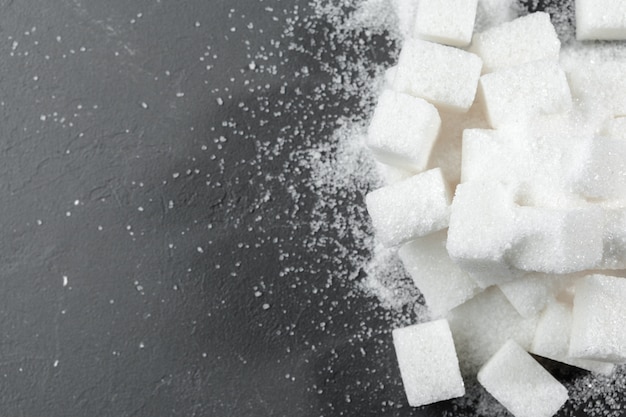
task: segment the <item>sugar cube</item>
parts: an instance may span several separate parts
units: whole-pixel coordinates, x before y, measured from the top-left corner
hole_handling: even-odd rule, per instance
[[[514,339],[525,348],[529,348],[534,336],[537,321],[538,317],[525,318],[520,315],[496,286],[492,286],[451,311],[447,316],[453,336],[459,357],[462,358],[461,365],[462,372],[466,375],[474,375],[478,370],[500,347],[507,339]]]
[[[598,266],[602,258],[603,248],[603,231],[605,220],[603,209],[594,206],[556,209],[540,207],[524,207],[517,208],[517,218],[516,222],[520,235],[524,237],[517,242],[514,249],[509,252],[509,260],[514,267],[520,270],[562,274],[590,269]]]
[[[516,417],[550,417],[556,414],[568,399],[567,389],[560,383],[521,347],[513,341],[509,339],[484,366],[478,374],[478,380],[490,394],[510,411]]]
[[[426,168],[433,145],[439,132],[441,121],[436,108],[422,99],[389,90],[384,90],[380,97],[369,127],[366,143],[379,161],[407,170],[418,172],[422,171]]]
[[[626,2],[619,0],[575,0],[576,27],[576,38],[579,40],[621,40],[626,39]]]
[[[569,343],[572,321],[572,307],[565,303],[554,300],[547,304],[546,308],[542,313],[538,322],[530,352],[547,358],[584,369],[596,373],[608,375],[613,371],[614,365],[609,363],[583,359],[572,358],[568,356]]]
[[[410,242],[400,248],[398,253],[407,271],[424,296],[427,305],[433,317],[441,317],[453,308],[461,304],[476,294],[480,289],[473,279],[449,258],[446,248],[446,231],[444,230]]]
[[[514,200],[516,195],[514,190],[497,181],[490,182],[473,182],[463,183],[458,186],[452,203],[448,234],[447,249],[450,256],[460,267],[469,273],[476,280],[478,284],[484,287],[512,280],[521,275],[512,268],[507,259],[506,254],[516,239],[518,232],[515,225],[516,216]]]
[[[416,36],[422,39],[434,42],[461,47],[467,46],[471,41],[476,14],[477,4],[478,0],[420,0],[417,4],[415,26],[414,24]]]
[[[439,320],[396,329],[392,332],[397,359],[408,402],[412,406],[420,406],[462,396],[466,393],[460,372],[454,344],[448,323],[445,319]]]
[[[400,53],[393,87],[397,91],[402,92],[425,99],[443,110],[465,112],[470,108],[475,96],[482,65],[480,58],[474,54],[455,48],[417,39],[406,39]]]
[[[471,50],[483,59],[483,73],[488,73],[534,61],[547,59],[557,61],[559,56],[560,43],[555,30],[551,23],[549,14],[542,12],[537,12],[516,19],[491,28],[481,33],[475,35],[472,42]]]
[[[394,184],[383,187],[366,195],[366,206],[371,218],[377,236],[384,245],[388,247],[398,245],[445,228],[448,226],[450,211],[450,193],[443,177],[440,169],[433,169],[414,176]]]
[[[626,312],[626,279],[622,278],[596,274],[588,276],[578,282],[575,288],[575,294],[573,308],[573,317],[569,351],[569,356],[579,358],[599,360],[617,363],[626,361]]]
[[[560,67],[558,63],[550,60],[536,61],[500,71],[484,75],[480,79],[480,90],[485,103],[487,117],[492,127],[497,128],[507,123],[515,123],[524,122],[538,115],[565,112],[571,108],[572,102],[569,86],[564,72]]]

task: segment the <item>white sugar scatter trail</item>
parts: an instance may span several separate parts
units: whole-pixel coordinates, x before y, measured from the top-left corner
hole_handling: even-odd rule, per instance
[[[311,231],[303,243],[306,249],[319,255],[334,266],[333,273],[327,278],[326,287],[330,287],[335,279],[354,282],[355,295],[377,298],[382,306],[396,312],[407,310],[416,311],[418,317],[426,315],[419,291],[410,283],[394,252],[377,247],[363,200],[364,194],[382,185],[375,163],[363,142],[368,120],[382,86],[384,71],[390,64],[384,60],[393,59],[397,53],[397,45],[402,35],[396,14],[386,1],[377,0],[359,1],[355,0],[332,4],[319,0],[314,2],[312,22],[317,20],[329,23],[334,28],[327,36],[335,57],[331,66],[321,55],[312,54],[333,81],[315,94],[323,99],[327,93],[355,102],[354,111],[334,123],[334,132],[323,141],[308,139],[308,144],[293,152],[288,160],[310,175],[302,182],[290,185],[289,190],[297,208],[304,196],[315,195],[309,225]],[[371,49],[358,37],[362,33],[373,38],[378,35],[384,38],[385,57],[373,58]],[[306,54],[306,48],[296,45],[290,47]],[[301,76],[308,76],[308,68]]]

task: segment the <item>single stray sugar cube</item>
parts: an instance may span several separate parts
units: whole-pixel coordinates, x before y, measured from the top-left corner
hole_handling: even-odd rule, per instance
[[[617,363],[626,361],[626,303],[626,278],[607,276],[598,274],[587,276],[576,284],[573,308],[573,317],[569,353],[571,357],[600,360]]]
[[[488,119],[492,127],[497,128],[507,123],[514,122],[524,122],[538,115],[561,113],[569,110],[572,106],[572,99],[566,75],[557,62],[549,60],[542,60],[484,75],[480,79],[480,87],[485,104]]]
[[[626,3],[622,0],[575,0],[576,28],[576,38],[579,40],[621,40],[626,39]]]
[[[436,168],[422,173],[391,185],[386,186],[371,192],[366,197],[366,205],[372,221],[376,235],[380,240],[382,244],[388,247],[402,244],[416,238],[427,235],[447,227],[449,222],[451,196],[440,169]]]
[[[471,50],[483,59],[483,73],[488,73],[530,62],[545,59],[558,60],[560,48],[560,43],[555,30],[551,23],[549,14],[542,12],[536,12],[494,27],[475,35],[472,44]]]
[[[392,335],[401,375],[408,402],[412,406],[419,406],[459,397],[465,395],[465,390],[451,333],[447,321],[443,319],[393,330]]]
[[[444,110],[460,112],[466,112],[471,106],[474,100],[482,65],[481,59],[474,54],[455,48],[417,39],[406,39],[399,56],[397,68],[393,86],[394,90],[422,98]]]
[[[509,339],[483,367],[478,374],[478,381],[484,386],[487,391],[516,417],[551,417],[564,405],[568,398],[567,389],[560,383],[521,347],[515,342]]]
[[[417,173],[423,171],[427,166],[433,145],[437,138],[441,124],[441,120],[435,107],[422,99],[389,90],[385,90],[380,97],[368,129],[366,144],[372,151],[377,159],[382,162],[399,168],[409,170]]]
[[[415,32],[416,36],[422,39],[448,45],[462,47],[466,46],[470,43],[473,31],[477,8],[478,0],[420,0],[417,4],[415,24]]]

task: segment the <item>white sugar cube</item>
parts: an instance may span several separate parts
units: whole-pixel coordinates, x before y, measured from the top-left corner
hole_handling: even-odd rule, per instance
[[[624,74],[626,70],[626,61],[615,61],[603,59],[592,63],[587,62],[583,63],[575,59],[570,62],[564,62],[567,67],[567,74],[571,88],[572,95],[587,103],[588,108],[598,114],[605,114],[610,117],[621,117],[626,116],[626,96],[624,92],[626,88],[626,78]]]
[[[398,253],[407,271],[424,296],[427,306],[434,317],[441,317],[453,308],[461,304],[476,294],[480,289],[472,278],[450,259],[446,250],[446,231],[441,231],[413,241],[401,247]]]
[[[626,39],[626,2],[619,0],[575,0],[576,28],[576,36],[578,40],[621,40]]]
[[[569,342],[572,322],[572,307],[565,303],[553,300],[546,307],[542,313],[538,322],[530,352],[547,358],[584,369],[596,373],[608,375],[613,371],[614,365],[609,363],[583,359],[579,359],[568,357]]]
[[[450,193],[443,177],[440,169],[433,169],[394,184],[389,185],[369,193],[366,197],[366,204],[377,236],[384,245],[388,247],[398,245],[445,228],[448,226],[450,211]]]
[[[562,274],[591,269],[598,266],[602,258],[603,250],[603,231],[605,219],[603,210],[598,207],[591,206],[582,208],[557,209],[538,207],[518,207],[516,224],[520,233],[524,236],[509,253],[510,262],[515,268],[526,271],[533,271]]]
[[[575,294],[573,308],[573,318],[569,352],[569,356],[580,358],[614,362],[626,362],[626,304],[626,279],[602,275],[590,275],[578,282],[575,288]]]
[[[478,380],[490,394],[510,411],[514,417],[553,417],[568,399],[567,389],[560,383],[521,347],[513,341],[509,339],[485,365],[478,374]]]
[[[538,115],[559,113],[569,110],[572,105],[572,101],[568,83],[564,72],[556,61],[542,60],[484,75],[480,79],[480,87],[482,96],[484,100],[488,119],[492,127],[497,128],[507,123],[513,123],[524,122]]]
[[[506,253],[511,247],[517,238],[518,231],[515,225],[516,214],[514,201],[515,191],[498,182],[469,182],[458,185],[452,205],[448,234],[447,249],[450,256],[460,267],[466,271],[483,287],[510,281],[520,275],[512,269],[506,257]]]
[[[500,347],[506,340],[511,339],[515,340],[525,348],[529,348],[534,336],[537,321],[537,317],[525,318],[520,315],[497,287],[493,286],[461,305],[452,310],[447,316],[461,363],[462,372],[467,375],[474,375],[478,370]]]
[[[392,334],[401,375],[408,402],[412,406],[419,406],[463,396],[465,392],[464,384],[460,373],[458,361],[450,329],[446,320],[438,320],[394,330]]]
[[[613,199],[626,197],[626,143],[623,139],[598,136],[588,141],[581,161],[570,172],[573,190],[590,199]]]
[[[451,186],[455,186],[461,181],[462,161],[462,137],[466,129],[484,128],[489,127],[484,114],[482,103],[475,102],[467,113],[462,114],[447,112],[440,112],[442,123],[439,136],[433,147],[428,166],[430,168],[440,167],[446,179]]]
[[[437,44],[417,39],[406,39],[400,54],[394,84],[394,89],[426,100],[444,110],[462,112],[468,111],[474,99],[482,65],[480,58],[474,54],[452,47]]]
[[[443,44],[462,47],[466,46],[470,43],[472,36],[476,14],[477,4],[478,0],[420,0],[417,4],[415,26],[414,24],[416,36],[422,39]]]
[[[543,274],[533,273],[510,282],[499,284],[499,288],[520,315],[524,317],[531,317],[535,316],[541,312],[545,306],[549,298],[554,293],[555,281],[552,277]]]
[[[516,19],[491,28],[481,33],[475,35],[472,42],[471,50],[483,59],[483,73],[488,73],[534,61],[547,59],[557,61],[559,56],[560,43],[555,30],[551,23],[549,13],[537,12]]]
[[[379,161],[415,172],[421,172],[426,168],[433,145],[439,132],[441,121],[436,108],[422,99],[389,90],[385,90],[380,97],[369,127],[366,143]]]
[[[626,269],[626,208],[605,209],[605,222],[603,234],[603,258],[599,268],[604,269]]]

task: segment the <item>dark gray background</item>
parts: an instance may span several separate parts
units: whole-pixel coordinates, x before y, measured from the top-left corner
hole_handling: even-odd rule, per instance
[[[0,256],[0,416],[329,416],[438,415],[445,404],[415,411],[406,406],[388,334],[392,317],[372,300],[354,295],[353,283],[340,280],[325,285],[336,266],[332,244],[324,257],[304,249],[302,243],[310,233],[308,209],[316,197],[303,191],[296,205],[286,188],[309,175],[286,162],[288,153],[309,146],[304,137],[322,141],[334,130],[337,117],[361,112],[357,102],[338,92],[313,95],[317,87],[332,80],[321,64],[334,64],[328,24],[303,19],[286,38],[287,19],[311,15],[305,1],[101,0],[18,1],[0,0],[0,197],[2,202]],[[381,37],[365,36],[373,61],[389,60],[387,42]],[[299,53],[284,47],[290,41],[311,47]],[[287,138],[274,152],[263,143]],[[353,204],[360,195],[345,195],[346,202]],[[305,65],[310,70],[306,77],[296,75]]]
[[[373,305],[366,301],[353,305],[344,299],[351,284],[339,282],[325,292],[326,278],[309,267],[298,274],[298,286],[289,285],[295,275],[281,276],[283,268],[314,263],[310,260],[279,260],[279,253],[302,253],[299,237],[307,234],[307,211],[301,211],[302,230],[294,230],[293,204],[281,181],[268,181],[265,176],[282,174],[286,154],[300,147],[300,137],[329,134],[338,115],[355,111],[342,98],[326,95],[327,110],[303,103],[317,84],[331,80],[308,53],[289,52],[284,44],[272,47],[272,40],[325,43],[325,34],[311,33],[299,24],[289,40],[282,36],[296,2],[262,1],[132,1],[69,0],[52,2],[3,0],[0,4],[0,94],[2,117],[0,150],[2,251],[0,289],[0,415],[21,416],[237,416],[334,414],[335,402],[350,390],[358,407],[368,407],[375,379],[357,387],[350,375],[364,366],[381,366],[376,357],[358,358],[353,354],[378,338],[344,347],[364,327]],[[275,154],[260,149],[262,141],[275,142],[279,136],[288,140]],[[331,326],[319,326],[331,314],[333,299],[341,303]],[[306,64],[312,70],[308,79],[291,75]],[[279,65],[277,76],[262,66]],[[303,196],[301,204],[308,205],[314,196]],[[334,267],[320,263],[316,268],[329,271]],[[385,350],[384,357],[391,364],[392,352]],[[307,16],[306,1],[299,15]],[[402,398],[396,383],[394,397]],[[378,409],[386,395],[376,399]],[[285,112],[286,103],[297,103]]]

